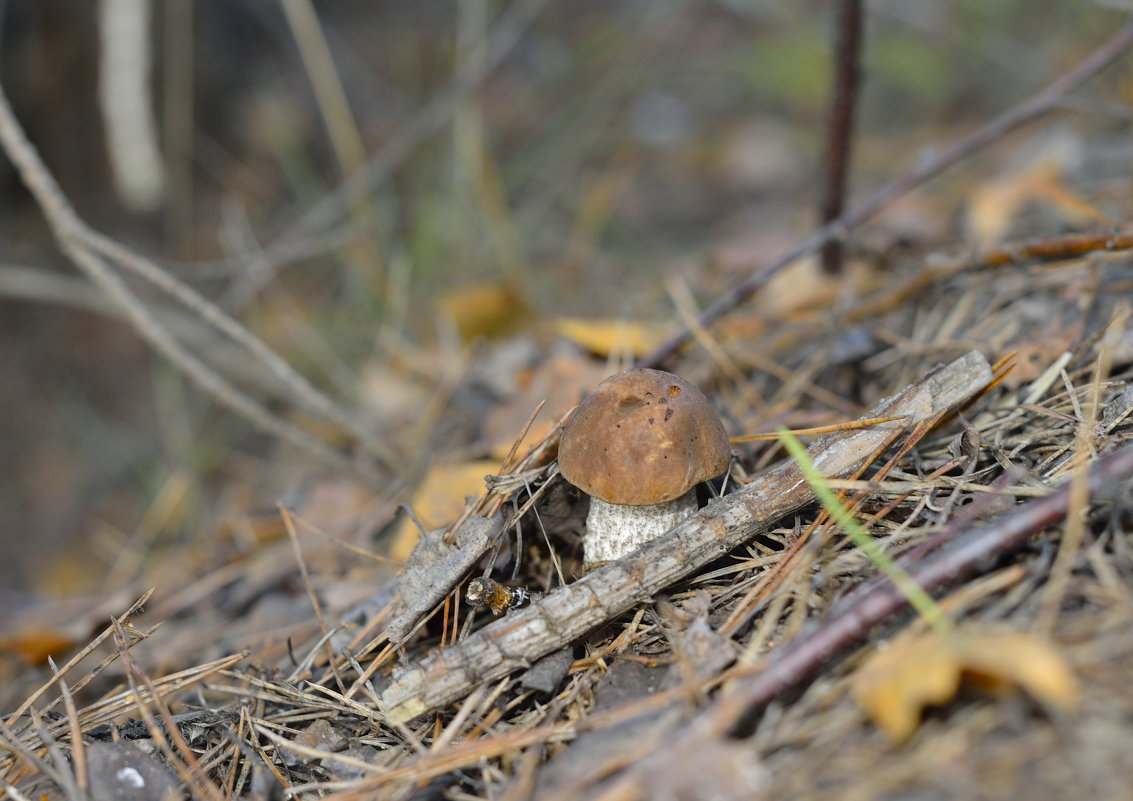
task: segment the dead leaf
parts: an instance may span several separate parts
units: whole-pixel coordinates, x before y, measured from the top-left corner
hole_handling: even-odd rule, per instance
[[[29,666],[35,666],[45,664],[48,657],[58,656],[74,646],[74,640],[59,630],[52,628],[33,628],[0,639],[0,653],[11,653],[17,655],[23,663]]]
[[[1029,334],[1026,340],[1003,350],[1004,352],[996,354],[997,358],[1002,358],[1013,352],[1016,356],[1013,369],[1007,374],[1002,383],[1006,388],[1015,389],[1030,384],[1038,378],[1065,353],[1072,351],[1082,335],[1081,322],[1065,325],[1058,318],[1048,321],[1042,328]]]
[[[812,257],[798,260],[772,277],[760,292],[755,302],[760,316],[770,320],[794,319],[813,315],[816,309],[820,315],[833,304],[839,296],[862,296],[876,289],[882,279],[875,265],[863,259],[851,259],[846,262],[843,275],[835,282],[824,272],[819,257]]]
[[[1080,161],[1082,144],[1075,136],[1059,131],[1052,134],[1044,134],[1041,140],[1030,143],[1016,163],[975,189],[971,194],[965,212],[966,225],[976,241],[985,246],[1003,239],[1009,234],[1012,224],[1026,209],[1036,204],[1057,215],[1060,220],[1073,226],[1092,224],[1113,225],[1103,213],[1075,194],[1064,182],[1064,177]]]
[[[484,419],[483,429],[492,457],[502,460],[507,454],[531,413],[542,400],[546,403],[530,429],[519,451],[520,456],[530,446],[542,440],[567,412],[572,408],[608,374],[605,366],[597,363],[571,348],[557,349],[534,370],[522,371],[516,380],[521,389],[518,394],[496,405]]]
[[[893,741],[902,742],[916,732],[924,706],[946,703],[955,695],[963,680],[977,688],[1002,692],[1014,687],[1022,688],[1039,701],[1061,708],[1071,708],[1077,700],[1077,683],[1067,663],[1051,643],[1027,633],[964,628],[945,634],[933,634],[903,639],[876,653],[863,664],[854,678],[852,691],[856,701]]]
[[[414,495],[411,505],[415,514],[426,530],[442,528],[456,521],[464,510],[469,497],[479,497],[485,490],[484,476],[496,473],[500,467],[497,461],[479,460],[457,464],[442,464],[431,467]],[[398,524],[389,557],[398,563],[407,561],[419,538],[419,531],[411,519],[405,517]]]
[[[437,301],[437,313],[452,325],[462,341],[468,341],[481,337],[498,337],[513,331],[525,320],[529,312],[520,294],[513,288],[501,283],[486,283],[461,287],[442,294]]]
[[[672,331],[667,327],[653,324],[637,323],[616,319],[560,318],[552,322],[552,329],[556,335],[566,338],[592,354],[604,358],[613,354],[629,354],[635,357],[643,356],[659,346]]]
[[[562,679],[566,677],[573,661],[573,649],[569,647],[551,653],[537,661],[520,676],[519,680],[522,686],[528,689],[533,689],[543,693],[551,693],[556,691]]]
[[[329,751],[341,751],[347,746],[348,738],[345,733],[337,729],[326,719],[318,719],[295,737],[295,742],[311,748]]]
[[[666,677],[665,687],[675,687],[687,682],[696,683],[705,681],[717,675],[735,660],[736,652],[729,640],[711,627],[708,616],[712,596],[706,591],[700,589],[677,605],[665,600],[657,601],[656,608],[662,619],[672,631],[667,635],[672,645],[676,659],[675,666]]]

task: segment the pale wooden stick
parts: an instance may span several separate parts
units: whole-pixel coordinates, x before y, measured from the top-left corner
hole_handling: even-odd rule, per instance
[[[395,725],[442,708],[469,693],[482,682],[498,679],[565,645],[614,618],[706,564],[768,530],[784,516],[813,501],[813,491],[793,461],[784,462],[735,493],[716,500],[660,538],[521,609],[514,611],[456,644],[395,672],[392,682],[383,690],[380,706]],[[973,351],[953,362],[935,369],[899,393],[880,402],[864,417],[903,416],[909,425],[957,407],[976,396],[992,379],[992,370],[981,353]],[[828,478],[850,474],[891,436],[893,424],[839,433],[819,440],[808,450],[818,469]]]

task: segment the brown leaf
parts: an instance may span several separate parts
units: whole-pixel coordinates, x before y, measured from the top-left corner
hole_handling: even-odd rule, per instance
[[[818,258],[813,257],[798,260],[772,277],[760,292],[755,301],[759,315],[769,320],[796,319],[800,316],[812,316],[816,310],[821,314],[831,307],[839,296],[860,296],[876,288],[881,278],[875,266],[864,260],[854,259],[847,262],[844,274],[836,282],[825,273]]]
[[[337,729],[326,719],[317,719],[294,738],[296,743],[316,749],[320,748],[327,751],[342,751],[346,746],[348,738],[343,732]]]
[[[1038,700],[1062,708],[1072,707],[1077,699],[1077,683],[1068,665],[1052,644],[1028,633],[965,628],[942,635],[936,633],[901,640],[874,654],[862,665],[853,681],[852,691],[857,702],[893,741],[902,742],[916,732],[924,706],[946,703],[955,695],[962,681],[983,689],[1003,691],[1013,687],[1024,689]]]
[[[523,687],[536,690],[543,693],[550,693],[555,691],[570,669],[573,659],[573,649],[568,647],[552,653],[540,659],[520,676],[520,682]]]
[[[1065,223],[1076,226],[1098,223],[1112,225],[1105,215],[1078,196],[1064,182],[1064,176],[1071,171],[1080,159],[1081,144],[1074,136],[1058,132],[1028,145],[1017,162],[971,192],[965,212],[966,224],[973,237],[984,246],[999,241],[1008,235],[1014,222],[1026,209],[1036,204],[1055,214]]]
[[[11,653],[17,655],[24,664],[34,666],[46,663],[48,657],[57,656],[73,646],[75,641],[61,631],[51,628],[32,628],[0,639],[0,653]]]
[[[520,294],[514,289],[503,284],[488,283],[466,286],[442,294],[437,301],[437,313],[450,323],[463,341],[469,341],[476,338],[501,336],[513,331],[525,320],[529,313]]]
[[[411,505],[418,518],[426,530],[441,528],[457,520],[463,511],[469,497],[477,497],[485,491],[484,476],[498,472],[499,466],[497,461],[479,460],[464,463],[435,465],[430,469],[414,495]],[[405,562],[419,539],[419,531],[411,519],[404,517],[398,525],[391,548],[390,558],[398,562]]]

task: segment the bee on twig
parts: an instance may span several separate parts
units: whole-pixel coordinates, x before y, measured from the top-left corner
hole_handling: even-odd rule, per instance
[[[531,593],[525,588],[509,588],[492,579],[484,577],[471,579],[467,586],[465,596],[466,601],[473,606],[487,606],[495,616],[499,616],[508,610],[528,603],[531,599]]]

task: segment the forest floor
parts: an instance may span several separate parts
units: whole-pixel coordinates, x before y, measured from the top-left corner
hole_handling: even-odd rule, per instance
[[[852,195],[840,271],[823,271],[815,192],[824,92],[803,63],[784,71],[777,95],[763,82],[771,60],[825,47],[806,22],[746,17],[728,4],[686,3],[677,10],[553,13],[528,25],[514,53],[498,24],[500,69],[479,74],[478,92],[444,104],[443,121],[402,147],[393,122],[357,112],[386,176],[369,199],[308,183],[320,160],[299,158],[321,113],[265,91],[205,157],[220,184],[191,231],[151,262],[101,242],[61,208],[38,198],[66,254],[86,275],[17,292],[17,267],[0,269],[8,332],[27,334],[11,364],[27,381],[0,387],[13,449],[11,526],[5,542],[12,579],[0,624],[0,792],[14,798],[197,798],[690,799],[1126,799],[1133,776],[1133,444],[1133,240],[1128,85],[1113,69],[1069,87],[1064,80],[1108,46],[1127,72],[1132,33],[1104,10],[1066,42],[1044,46],[1043,84],[979,81],[1010,49],[947,76],[921,63],[917,79],[941,116],[922,125],[904,105],[910,21],[884,10],[874,22],[854,180],[892,193]],[[700,511],[645,556],[586,569],[580,544],[589,501],[556,472],[559,436],[576,404],[608,374],[647,362],[702,388],[733,440],[729,476],[700,488]],[[191,388],[192,362],[160,347],[135,316],[125,326],[87,257],[129,273],[135,301],[216,375],[260,404],[260,418],[224,393]],[[389,32],[384,99],[406,114],[396,80],[439,98],[427,58],[413,73]],[[768,114],[737,113],[730,94],[689,91],[740,74]],[[77,197],[78,212],[144,254],[154,241],[102,218],[97,198]],[[796,431],[826,479],[796,474],[780,430]],[[471,604],[466,587],[477,576],[500,584],[498,611]],[[762,25],[782,35],[758,55],[736,55]],[[279,142],[278,119],[298,114],[296,142]],[[424,43],[435,42],[427,21],[398,19]],[[171,294],[137,289],[156,275],[173,276]],[[270,184],[295,195],[285,211],[266,199]],[[237,243],[217,254],[200,244],[219,232]],[[861,531],[817,498],[829,489]],[[323,21],[349,41],[351,14]],[[689,56],[681,69],[665,69],[672,47]],[[477,20],[461,19],[454,33],[476,38]],[[358,234],[392,215],[382,238]],[[443,181],[428,157],[451,156]],[[74,431],[71,449],[43,432]],[[852,216],[883,195],[869,221]],[[1020,117],[996,129],[1005,107]]]

